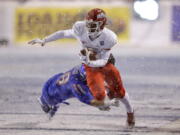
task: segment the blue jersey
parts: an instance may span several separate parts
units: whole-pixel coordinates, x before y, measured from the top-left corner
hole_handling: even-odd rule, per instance
[[[55,75],[48,80],[44,85],[43,89],[42,90],[41,100],[45,103],[51,105],[56,105],[63,102],[68,99],[71,98],[76,98],[80,100],[82,102],[88,104],[90,104],[90,102],[93,98],[93,97],[87,85],[86,80],[84,66],[82,65],[78,66],[77,66],[70,70],[64,73],[60,73]]]

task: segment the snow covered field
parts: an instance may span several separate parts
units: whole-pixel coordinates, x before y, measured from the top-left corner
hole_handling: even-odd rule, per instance
[[[108,112],[102,112],[95,108],[85,105],[74,99],[69,100],[71,106],[62,105],[53,120],[49,121],[40,108],[36,99],[40,94],[43,83],[54,74],[66,71],[80,63],[77,53],[80,46],[76,46],[74,47],[69,45],[66,47],[57,47],[53,46],[39,47],[30,46],[22,47],[16,47],[0,48],[0,135],[61,135],[143,135],[147,134],[154,135],[163,135],[180,134],[180,102],[179,98],[180,94],[180,47],[149,48],[127,47],[118,47],[113,50],[116,60],[116,65],[120,71],[126,89],[130,96],[135,109],[136,119],[136,126],[132,131],[125,128],[126,115],[124,106],[122,105],[118,108],[113,108]]]

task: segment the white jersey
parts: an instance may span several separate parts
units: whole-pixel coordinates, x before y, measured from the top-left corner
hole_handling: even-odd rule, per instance
[[[79,40],[81,44],[83,49],[86,48],[92,48],[97,54],[98,59],[93,61],[91,61],[88,63],[85,62],[87,61],[83,58],[81,59],[83,63],[88,64],[88,66],[93,67],[100,67],[104,66],[107,62],[109,58],[111,48],[116,44],[117,44],[117,38],[116,34],[107,28],[104,28],[100,36],[93,40],[91,40],[86,29],[85,22],[86,21],[79,21],[74,24],[72,29],[60,31],[56,32],[49,36],[44,39],[46,43],[47,42],[48,42],[63,38],[75,38]]]

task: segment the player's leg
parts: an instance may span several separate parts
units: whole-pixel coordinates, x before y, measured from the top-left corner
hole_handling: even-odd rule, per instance
[[[99,108],[101,110],[106,111],[110,110],[110,106],[113,105],[111,106],[116,106],[114,98],[113,100],[111,100],[106,96],[107,97],[103,100],[99,100],[95,99],[90,91],[88,86],[86,84],[82,83],[75,83],[77,84],[73,84],[72,91],[72,92],[77,99],[83,103]]]
[[[105,80],[108,85],[110,89],[110,91],[113,91],[114,92],[114,96],[117,98],[123,98],[125,95],[125,90],[123,86],[122,80],[119,72],[116,67],[112,64],[108,64],[104,67],[103,68],[103,72],[105,75]]]
[[[124,105],[126,109],[127,113],[127,122],[128,126],[133,127],[135,125],[134,110],[130,102],[129,96],[127,92],[126,92],[122,82],[122,80],[119,72],[115,66],[111,64],[106,64],[108,65],[104,68],[105,74],[105,79],[108,84],[111,91],[113,91],[111,95],[114,96],[114,97],[119,99]]]
[[[129,96],[127,92],[125,92],[125,96],[124,97],[119,99],[124,105],[126,109],[127,113],[127,126],[131,128],[133,128],[135,124],[135,121],[134,110],[130,101]]]
[[[106,94],[106,89],[104,83],[104,75],[101,70],[103,69],[99,68],[93,68],[86,66],[85,65],[86,75],[87,84],[94,98],[91,102],[92,107],[93,106],[97,106],[95,107],[101,108],[101,110],[109,110],[111,105],[116,106],[114,100],[110,100],[109,98],[105,98],[107,97]]]
[[[101,100],[99,101],[104,100],[106,94],[105,93],[104,79],[104,75],[101,73],[99,68],[93,68],[86,66],[85,65],[86,74],[87,84],[91,92],[95,99],[99,100]]]

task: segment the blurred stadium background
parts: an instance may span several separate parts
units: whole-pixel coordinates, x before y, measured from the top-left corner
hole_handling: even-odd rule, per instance
[[[92,135],[147,135],[163,135],[180,134],[180,99],[179,101],[180,90],[180,0],[0,0],[0,135],[22,135],[26,134],[31,135]],[[119,108],[114,108],[109,112],[103,112],[99,111],[95,108],[82,104],[74,99],[70,100],[71,106],[62,105],[55,118],[51,121],[47,121],[36,100],[40,94],[43,83],[54,74],[65,71],[80,63],[78,56],[80,45],[76,40],[59,40],[48,44],[44,47],[27,45],[28,41],[38,37],[41,38],[58,30],[71,28],[74,22],[83,19],[88,10],[95,7],[103,8],[106,12],[108,17],[108,27],[117,33],[119,40],[119,45],[115,46],[112,51],[116,59],[116,67],[120,70],[124,84],[130,96],[135,109],[136,117],[136,127],[132,130],[125,129],[126,112],[122,104]]]
[[[104,9],[109,17],[109,27],[117,33],[121,42],[123,42],[122,45],[143,46],[169,46],[178,45],[180,40],[180,14],[179,16],[180,8],[180,0],[87,0],[36,0],[0,0],[0,19],[1,17],[0,26],[0,44],[15,45],[23,44],[27,42],[27,41],[36,37],[43,37],[57,30],[71,28],[73,23],[78,20],[82,20],[87,10],[94,7],[99,7]]]

